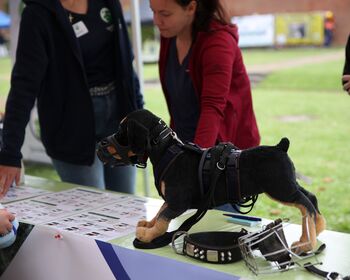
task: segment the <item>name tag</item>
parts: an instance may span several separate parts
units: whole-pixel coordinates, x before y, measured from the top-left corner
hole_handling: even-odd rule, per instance
[[[89,32],[85,24],[81,21],[78,22],[72,25],[74,31],[77,38],[78,38],[88,33]]]

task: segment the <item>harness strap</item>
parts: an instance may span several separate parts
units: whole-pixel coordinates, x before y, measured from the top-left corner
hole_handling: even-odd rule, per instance
[[[201,157],[198,169],[199,185],[200,189],[201,197],[204,197],[204,194],[207,193],[209,185],[210,185],[210,161],[211,155],[209,152],[210,150],[208,149],[206,150],[205,150]]]
[[[304,263],[304,268],[311,273],[316,274],[314,275],[320,276],[325,279],[333,280],[337,279],[342,280],[349,280],[350,278],[350,276],[343,277],[342,275],[336,272],[329,272],[319,269],[310,263],[306,263],[305,265]]]
[[[240,150],[234,150],[229,158],[227,163],[226,182],[229,198],[235,198],[237,201],[241,201],[241,189],[240,184],[239,163],[239,159],[241,152]]]
[[[157,188],[159,195],[163,197],[162,193],[161,192],[160,183],[165,174],[174,161],[184,152],[181,144],[177,143],[169,147],[166,152],[157,165],[154,169],[154,172],[155,184]]]
[[[305,269],[309,272],[321,277],[325,279],[332,280],[338,279],[341,280],[350,280],[350,276],[347,276],[343,277],[340,273],[334,272],[330,272],[324,271],[318,268],[309,262],[308,262],[303,265]],[[321,254],[319,253],[323,252],[326,247],[326,244],[322,244],[314,253],[316,255]],[[308,254],[306,253],[302,255],[300,256],[304,256]]]

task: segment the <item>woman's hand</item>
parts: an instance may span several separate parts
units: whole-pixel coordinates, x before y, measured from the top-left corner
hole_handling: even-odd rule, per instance
[[[15,216],[4,209],[0,209],[0,235],[4,235],[8,233],[12,230],[13,227],[12,222],[15,218]]]
[[[0,165],[0,198],[4,197],[4,196],[7,192],[13,182],[15,181],[17,185],[19,185],[21,172],[21,168],[9,166]]]

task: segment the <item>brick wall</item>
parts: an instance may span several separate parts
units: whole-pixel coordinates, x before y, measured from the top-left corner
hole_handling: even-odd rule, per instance
[[[350,0],[244,0],[240,1],[234,0],[221,0],[228,6],[231,15],[241,16],[242,15],[248,15],[256,13],[261,14],[287,12],[297,12],[320,11],[326,11],[330,10],[334,13],[335,21],[334,44],[339,45],[344,45],[350,32]]]
[[[7,0],[0,0],[0,10],[4,10],[3,11],[5,10]]]
[[[350,32],[350,0],[244,0],[240,1],[236,0],[221,0],[227,5],[231,15],[248,15],[256,13],[263,14],[269,13],[288,12],[324,11],[330,10],[333,11],[335,17],[336,27],[334,34],[334,44],[340,45],[344,45]],[[4,9],[8,0],[0,0],[0,9]],[[130,0],[119,0],[126,6]]]

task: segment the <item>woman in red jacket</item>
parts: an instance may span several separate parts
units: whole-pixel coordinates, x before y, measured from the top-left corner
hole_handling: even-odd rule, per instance
[[[171,126],[177,133],[180,139],[193,142],[203,147],[209,147],[219,142],[231,142],[241,149],[252,147],[258,145],[260,141],[259,133],[253,109],[250,84],[238,45],[237,27],[230,24],[217,0],[150,0],[150,5],[154,15],[154,23],[159,29],[161,36],[161,46],[159,64],[160,77],[163,90],[171,117]]]

